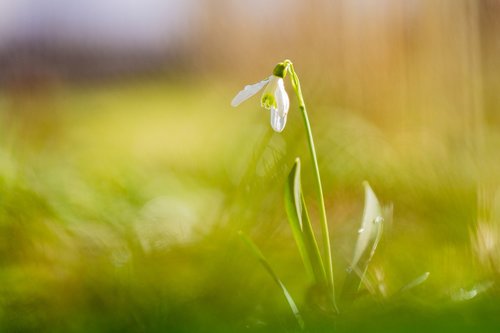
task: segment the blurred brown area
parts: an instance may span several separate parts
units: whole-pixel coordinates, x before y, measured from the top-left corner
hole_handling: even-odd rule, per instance
[[[243,2],[230,0],[198,1],[185,2],[171,1],[172,7],[162,13],[164,21],[172,20],[174,28],[169,30],[174,38],[153,39],[134,48],[132,42],[121,48],[99,40],[99,33],[82,40],[77,38],[60,40],[46,33],[42,39],[30,39],[4,44],[0,53],[0,82],[17,97],[21,91],[32,91],[37,86],[50,86],[53,81],[90,81],[123,80],[139,76],[195,77],[203,74],[206,80],[230,79],[235,82],[257,81],[262,78],[277,61],[288,58],[295,62],[309,97],[317,104],[332,106],[360,114],[385,129],[397,132],[420,130],[442,133],[445,138],[474,150],[481,139],[484,126],[500,125],[500,93],[500,2],[493,0],[476,1],[472,0],[414,0],[408,1],[384,0],[375,2],[366,0],[259,1]],[[148,11],[155,12],[154,2],[147,2]],[[143,21],[129,28],[139,30]],[[187,7],[184,11],[172,11],[176,7]]]
[[[232,1],[220,1],[221,6],[206,5],[205,34],[202,39],[203,55],[208,55],[206,67],[216,67],[229,73],[237,72],[248,78],[256,67],[266,68],[278,59],[289,58],[294,61],[310,94],[326,103],[359,112],[386,127],[409,128],[421,126],[440,129],[449,114],[458,119],[449,131],[470,138],[480,135],[482,122],[486,121],[498,123],[500,54],[500,2],[459,0],[437,1],[408,1],[386,0],[382,1],[344,0],[331,1],[313,0],[258,8],[259,12],[252,11],[251,5],[236,14]],[[220,14],[231,11],[231,15]]]

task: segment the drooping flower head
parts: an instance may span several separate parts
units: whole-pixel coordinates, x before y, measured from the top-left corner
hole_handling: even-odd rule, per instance
[[[284,78],[288,69],[289,63],[287,61],[277,64],[272,75],[265,79],[257,83],[245,86],[233,99],[231,103],[234,108],[257,93],[264,88],[261,98],[261,106],[270,111],[270,119],[273,130],[277,132],[282,132],[285,126],[290,103],[289,98],[284,86]]]

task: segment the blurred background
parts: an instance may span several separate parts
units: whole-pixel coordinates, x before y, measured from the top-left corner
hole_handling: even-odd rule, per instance
[[[92,332],[295,331],[295,322],[278,288],[236,234],[241,229],[257,243],[302,309],[311,329],[394,331],[497,331],[500,327],[500,154],[500,0],[378,0],[243,1],[227,0],[90,0],[80,3],[67,0],[0,0],[0,332]],[[362,180],[368,180],[386,208],[386,229],[367,275],[374,287],[334,320],[319,319],[307,306],[308,282],[286,220],[283,200],[284,182],[296,156],[303,160],[303,186],[312,219],[317,221],[318,211],[302,121],[293,95],[287,127],[282,134],[273,133],[257,96],[233,110],[228,103],[243,86],[267,78],[277,62],[291,58],[300,77],[318,151],[333,245],[336,283],[341,288],[352,253],[363,210]],[[428,271],[428,280],[402,295],[403,286]]]

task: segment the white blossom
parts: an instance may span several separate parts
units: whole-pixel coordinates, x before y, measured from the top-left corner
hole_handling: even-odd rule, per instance
[[[274,131],[279,132],[283,131],[285,126],[290,103],[288,95],[285,90],[283,78],[273,75],[272,75],[267,78],[255,84],[245,86],[232,100],[231,105],[235,107],[256,94],[265,87],[261,99],[261,106],[269,110],[270,110],[270,119],[271,125]]]

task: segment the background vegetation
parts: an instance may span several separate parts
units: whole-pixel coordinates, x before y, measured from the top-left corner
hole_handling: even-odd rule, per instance
[[[153,74],[79,79],[56,70],[36,76],[15,73],[2,83],[0,97],[0,332],[176,332],[295,331],[299,329],[280,291],[236,233],[243,229],[258,245],[298,303],[309,331],[432,332],[444,331],[497,332],[500,326],[500,173],[498,4],[494,1],[416,1],[412,2],[382,1],[379,7],[360,1],[298,3],[283,10],[282,15],[259,15],[259,5],[239,13],[228,0],[215,7],[203,2],[199,29],[180,59],[172,58]],[[313,222],[319,219],[302,121],[293,99],[287,126],[282,135],[271,132],[268,113],[258,106],[258,97],[233,110],[228,103],[243,85],[263,79],[284,58],[292,59],[300,76],[316,142],[330,222],[337,287],[342,285],[353,252],[363,208],[363,180],[368,180],[388,212],[383,237],[367,273],[372,286],[334,318],[325,317],[318,309],[308,308],[309,285],[286,219],[283,199],[286,176],[298,155],[302,159],[304,191]],[[405,292],[404,286],[428,271],[427,281]]]

